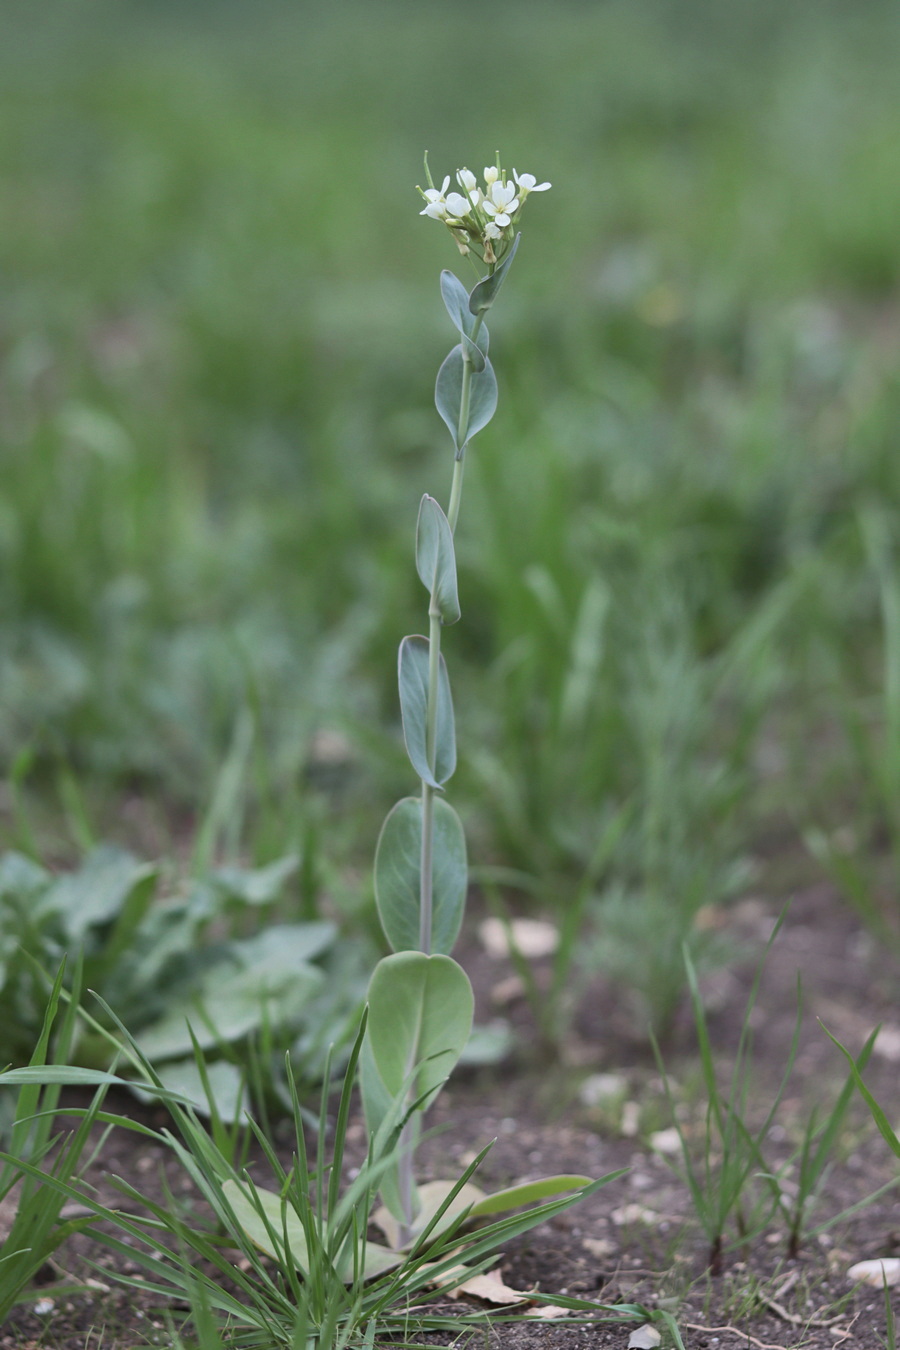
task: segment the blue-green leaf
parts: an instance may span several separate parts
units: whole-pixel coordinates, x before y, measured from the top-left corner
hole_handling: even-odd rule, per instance
[[[384,822],[376,850],[375,865],[375,894],[380,920],[386,937],[396,952],[418,948],[421,864],[422,808],[421,798],[406,797],[396,804]],[[467,856],[464,832],[457,813],[442,797],[433,801],[432,875],[432,952],[448,954],[454,946],[461,926],[467,893]]]
[[[435,390],[435,402],[438,411],[450,431],[459,453],[468,441],[490,421],[496,409],[498,396],[496,377],[490,361],[486,359],[483,371],[471,373],[468,420],[465,427],[459,426],[462,392],[464,364],[462,348],[458,343],[449,353],[439,370]]]
[[[361,1048],[359,1060],[359,1082],[368,1137],[374,1141],[376,1154],[387,1147],[393,1130],[398,1132],[405,1110],[405,1101],[395,1099],[387,1090],[376,1067],[367,1033]],[[400,1162],[398,1158],[387,1164],[381,1174],[378,1186],[383,1201],[389,1212],[402,1222],[406,1214],[400,1176]],[[419,1213],[420,1205],[417,1186],[412,1178],[406,1178],[410,1188],[409,1199],[413,1214]],[[413,1148],[420,1132],[420,1116],[414,1116],[408,1127],[410,1136],[405,1143]]]
[[[503,263],[491,274],[479,281],[473,289],[468,300],[468,307],[473,315],[484,313],[492,305],[513,261],[521,236],[517,235],[510,251]]]
[[[231,1122],[241,1119],[247,1103],[243,1073],[236,1065],[224,1060],[215,1061],[205,1065],[206,1077],[205,1084],[195,1059],[184,1059],[161,1065],[157,1070],[163,1088],[182,1102],[186,1101],[203,1116],[210,1116],[213,1109],[206,1091],[207,1083],[215,1103],[215,1108],[222,1119]],[[158,1100],[158,1095],[152,1088],[135,1082],[130,1088],[138,1099],[147,1102]]]
[[[40,899],[41,913],[58,915],[69,938],[74,942],[84,941],[90,929],[113,924],[124,912],[127,916],[127,933],[131,935],[151,902],[157,876],[157,869],[112,846],[98,846],[87,856],[80,870],[59,876]]]
[[[321,969],[294,958],[290,945],[285,941],[281,951],[269,951],[252,966],[242,969],[230,961],[223,961],[209,968],[192,996],[173,1001],[159,1020],[139,1033],[136,1039],[141,1052],[154,1062],[190,1055],[193,1047],[191,1028],[201,1049],[209,1049],[221,1042],[233,1042],[267,1024],[275,1028],[294,1023],[307,1003],[321,990],[325,978]]]
[[[474,1002],[471,985],[463,969],[450,957],[406,951],[382,959],[375,968],[368,990],[368,1034],[374,1064],[388,1093],[394,1098],[404,1090],[411,1068],[417,1068],[413,1092],[415,1097],[427,1097],[436,1093],[456,1063],[468,1039],[472,1023]]]
[[[452,532],[446,516],[435,499],[426,494],[421,500],[416,533],[416,563],[419,576],[430,595],[434,595],[443,624],[453,624],[460,618],[454,545]]]
[[[434,766],[429,764],[426,750],[430,644],[427,638],[420,636],[407,636],[400,645],[398,667],[402,723],[407,752],[414,769],[421,779],[437,790],[452,776],[456,766],[455,724],[448,674],[443,656],[439,655]]]
[[[473,332],[479,316],[469,310],[469,297],[463,285],[452,272],[446,270],[441,273],[441,290],[445,305],[452,321],[460,334],[463,348],[468,352],[473,368],[477,372],[483,370],[488,350],[489,337],[486,327],[481,325],[476,339]]]

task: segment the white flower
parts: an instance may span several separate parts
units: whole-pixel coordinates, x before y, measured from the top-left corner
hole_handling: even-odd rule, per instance
[[[483,207],[484,212],[492,217],[495,224],[501,228],[508,226],[511,222],[510,217],[520,204],[513,184],[503,184],[500,180],[496,180],[490,184],[489,191],[484,200]]]
[[[466,197],[454,192],[449,194],[446,200],[447,215],[454,218],[460,218],[464,217],[470,213],[470,204]]]
[[[484,177],[486,185],[490,188],[498,179],[500,175],[498,169],[494,166],[487,166],[484,170]]]
[[[500,227],[492,221],[485,226],[484,231],[484,236],[489,239],[498,239],[502,237],[502,231]]]
[[[538,184],[534,175],[526,173],[520,176],[514,168],[513,173],[514,179],[519,188],[521,196],[523,200],[531,191],[544,191],[550,189],[551,185],[549,182]]]
[[[450,183],[450,178],[448,174],[443,181],[441,189],[431,188],[424,190],[422,194],[427,206],[419,213],[441,221],[447,216],[447,203],[445,199],[445,194]]]
[[[475,175],[465,167],[456,172],[457,181],[466,195],[471,206],[477,209],[483,200],[483,195],[478,187]]]

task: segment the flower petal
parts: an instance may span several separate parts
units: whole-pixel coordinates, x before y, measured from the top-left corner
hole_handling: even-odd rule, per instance
[[[458,193],[454,192],[448,195],[446,200],[448,211],[455,216],[464,216],[469,213],[470,207],[467,198]]]

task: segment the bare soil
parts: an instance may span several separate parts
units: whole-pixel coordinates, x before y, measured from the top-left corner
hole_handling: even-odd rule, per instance
[[[562,1170],[601,1176],[624,1167],[629,1171],[585,1202],[510,1244],[496,1262],[505,1282],[516,1289],[667,1308],[676,1313],[687,1350],[873,1349],[887,1343],[883,1292],[853,1285],[846,1272],[856,1260],[900,1255],[900,1187],[806,1241],[796,1257],[787,1256],[785,1234],[776,1223],[748,1245],[726,1249],[720,1275],[708,1273],[709,1252],[674,1157],[658,1151],[659,1133],[672,1125],[658,1069],[623,1008],[618,992],[598,981],[589,991],[567,1044],[552,1059],[531,1053],[535,1037],[526,1002],[510,1007],[522,1048],[513,1066],[459,1074],[437,1104],[431,1123],[441,1129],[423,1145],[421,1160],[425,1176],[450,1176],[488,1142],[496,1140],[476,1180],[488,1189]],[[846,1077],[844,1063],[819,1021],[856,1054],[875,1025],[886,1026],[865,1077],[892,1119],[900,1124],[900,1017],[897,958],[873,942],[827,885],[815,885],[799,893],[767,959],[753,1022],[755,1076],[747,1115],[763,1120],[787,1063],[797,1015],[797,971],[802,974],[805,1006],[795,1066],[768,1143],[776,1164],[789,1156],[814,1104],[828,1110]],[[52,1308],[40,1315],[39,1293],[0,1329],[0,1350],[78,1350],[168,1343],[164,1319],[152,1299],[116,1285],[111,1258],[81,1236],[59,1255],[64,1273],[98,1282],[89,1295],[54,1296]],[[812,1224],[842,1213],[900,1174],[900,1166],[875,1130],[863,1103],[855,1100]],[[473,1334],[499,1350],[577,1350],[628,1345],[629,1326],[584,1325],[568,1319],[528,1322],[520,1314]],[[756,966],[750,959],[708,980],[710,1031],[725,1076],[733,1059]],[[159,1194],[162,1155],[155,1144],[143,1151],[129,1138],[111,1137],[91,1176],[109,1201],[115,1197],[109,1178],[117,1174],[146,1192]],[[701,1137],[705,1111],[690,1017],[684,1016],[665,1055],[686,1129]],[[513,972],[504,963],[488,959],[471,940],[462,960],[473,975],[482,1018],[496,1012],[491,995]],[[778,909],[748,900],[728,914],[729,930],[758,956]],[[583,1081],[597,1072],[618,1074],[620,1087],[610,1100],[585,1104]],[[166,1175],[175,1195],[189,1196],[190,1183],[166,1163]],[[442,1304],[450,1315],[484,1305],[462,1299]],[[141,1116],[142,1108],[122,1096],[115,1108]],[[350,1142],[363,1146],[362,1124],[353,1123]],[[48,1268],[41,1278],[57,1281],[60,1270]],[[895,1313],[900,1318],[900,1291],[894,1290]],[[159,1111],[144,1114],[159,1124]]]

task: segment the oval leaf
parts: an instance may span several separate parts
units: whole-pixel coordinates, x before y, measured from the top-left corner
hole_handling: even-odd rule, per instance
[[[281,955],[270,955],[242,971],[226,960],[210,967],[191,996],[173,1001],[162,1017],[139,1033],[136,1039],[141,1052],[153,1062],[190,1056],[193,1049],[191,1029],[201,1049],[209,1049],[221,1042],[231,1043],[266,1025],[279,1027],[295,1023],[303,1008],[322,987],[325,977],[320,968],[301,962],[287,964]]]
[[[503,263],[491,274],[479,281],[473,289],[468,300],[469,309],[473,315],[485,312],[492,305],[513,261],[521,236],[517,235],[510,251]]]
[[[479,331],[477,340],[472,336],[478,316],[469,310],[469,297],[463,285],[451,271],[443,270],[440,281],[442,296],[451,319],[461,336],[463,346],[468,353],[474,370],[478,372],[483,370],[488,349],[488,335],[486,327],[482,325]]]
[[[425,493],[421,500],[416,533],[416,563],[419,576],[429,593],[435,598],[443,624],[453,624],[460,618],[454,545],[452,532],[446,516],[436,500]]]
[[[375,894],[380,919],[385,935],[396,952],[410,951],[418,946],[421,863],[422,799],[409,797],[397,803],[385,820],[377,845],[375,861]],[[457,939],[462,921],[467,891],[467,858],[464,832],[457,813],[443,798],[436,798],[433,804],[432,882],[432,953],[449,954]]]
[[[467,427],[460,428],[459,422],[464,364],[461,345],[457,344],[448,355],[439,370],[435,390],[435,401],[437,409],[452,435],[458,451],[491,420],[497,405],[497,381],[491,362],[486,359],[484,369],[471,375],[469,413]]]
[[[453,775],[456,765],[455,725],[448,673],[443,656],[439,655],[434,765],[429,764],[426,747],[430,643],[426,637],[410,636],[403,639],[399,651],[398,672],[402,722],[407,753],[416,772],[423,781],[438,789]]]
[[[373,1061],[386,1089],[393,1097],[402,1092],[411,1072],[417,1069],[413,1090],[416,1097],[436,1094],[456,1063],[471,1031],[474,1001],[471,985],[463,969],[449,956],[406,951],[382,959],[375,968],[368,990],[368,1031]]]

